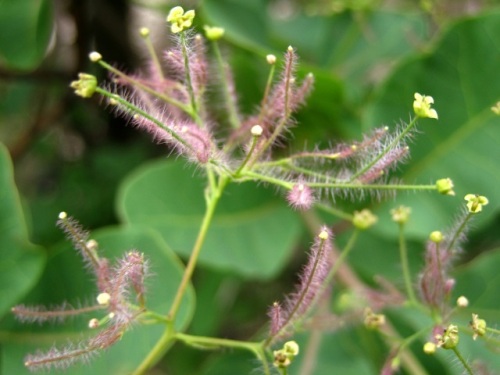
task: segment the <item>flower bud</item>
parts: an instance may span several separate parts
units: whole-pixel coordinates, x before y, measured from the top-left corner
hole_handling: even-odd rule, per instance
[[[411,212],[411,208],[403,206],[399,207],[391,210],[392,220],[397,223],[399,224],[403,224],[407,222],[409,218]]]
[[[445,195],[449,195],[453,196],[456,194],[453,190],[454,185],[451,179],[449,178],[444,178],[436,181],[436,188],[439,193]]]
[[[98,52],[94,51],[89,54],[89,58],[91,62],[97,62],[101,60],[102,59],[102,55]]]
[[[437,243],[441,243],[444,238],[442,232],[438,231],[434,231],[430,234],[429,238],[432,242]]]
[[[96,298],[99,305],[108,305],[110,301],[111,297],[109,293],[100,293]]]
[[[371,211],[367,209],[363,209],[362,211],[356,211],[354,212],[354,216],[352,222],[355,227],[361,230],[364,230],[369,228],[375,224],[378,220],[377,216],[374,215]]]
[[[263,129],[261,125],[253,125],[251,129],[251,134],[256,137],[258,137],[262,135]]]
[[[79,73],[78,78],[80,80],[71,82],[70,87],[75,89],[75,94],[80,96],[84,98],[90,98],[95,93],[97,86],[97,80],[95,76],[89,74],[83,73]]]
[[[435,353],[437,347],[435,343],[431,342],[426,342],[423,347],[423,349],[424,353],[430,355]]]
[[[143,28],[140,28],[139,32],[140,36],[145,38],[149,36],[150,35],[150,31],[149,28],[145,27],[141,27]]]
[[[218,40],[223,37],[224,33],[225,33],[225,29],[220,27],[213,27],[206,25],[204,26],[205,34],[208,40],[214,41]]]
[[[468,299],[464,296],[460,296],[457,300],[457,306],[461,308],[464,308],[468,306],[469,304],[469,303]]]
[[[276,56],[272,54],[268,54],[266,57],[266,60],[268,64],[273,65],[276,63]]]

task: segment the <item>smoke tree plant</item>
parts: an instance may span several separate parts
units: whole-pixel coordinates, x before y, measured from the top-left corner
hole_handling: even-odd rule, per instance
[[[224,35],[224,28],[205,26],[205,38],[193,30],[194,11],[175,6],[166,19],[176,44],[158,57],[152,46],[147,27],[139,30],[151,54],[146,72],[135,75],[126,74],[112,66],[99,52],[90,52],[89,59],[110,73],[110,82],[99,84],[95,76],[83,72],[70,86],[83,98],[99,97],[115,114],[128,118],[133,126],[150,133],[156,142],[165,143],[172,153],[185,159],[205,181],[204,197],[205,211],[181,279],[175,291],[164,291],[173,295],[167,311],[152,311],[148,305],[148,280],[162,269],[157,267],[152,273],[147,249],[131,249],[115,262],[101,254],[97,243],[75,219],[62,212],[57,223],[74,245],[95,281],[95,303],[76,308],[64,303],[56,308],[20,305],[11,308],[17,318],[26,323],[60,322],[75,315],[89,316],[89,333],[80,341],[27,355],[24,366],[34,370],[66,369],[77,362],[90,362],[92,357],[117,344],[131,329],[140,330],[142,325],[161,324],[164,332],[132,374],[146,374],[176,342],[203,349],[229,348],[249,351],[257,357],[259,371],[265,374],[288,374],[296,359],[305,352],[295,339],[297,332],[307,331],[317,324],[325,310],[331,297],[333,283],[342,269],[349,271],[346,259],[355,246],[358,237],[377,222],[376,215],[366,208],[352,213],[337,209],[336,199],[362,200],[368,198],[377,201],[403,191],[455,195],[453,181],[446,176],[437,176],[432,184],[406,184],[393,177],[399,164],[407,161],[410,153],[409,141],[417,137],[417,124],[420,119],[439,120],[431,93],[416,93],[408,101],[409,107],[413,102],[413,116],[393,131],[386,126],[375,129],[356,142],[335,144],[325,148],[318,147],[284,156],[281,147],[297,124],[293,116],[306,101],[314,85],[314,75],[297,76],[298,55],[292,46],[287,48],[282,58],[269,54],[262,63],[269,65],[269,75],[258,108],[248,116],[240,112],[231,70],[219,48],[218,42]],[[178,327],[179,313],[195,271],[217,208],[229,184],[262,184],[281,193],[292,210],[308,213],[314,208],[347,221],[354,229],[345,246],[337,251],[333,229],[325,224],[318,228],[297,285],[288,295],[269,305],[269,323],[266,332],[260,330],[250,341],[193,335]],[[355,314],[368,330],[378,330],[392,348],[381,370],[384,374],[395,373],[401,367],[414,374],[426,373],[408,347],[417,340],[426,341],[422,351],[431,355],[440,350],[450,350],[467,374],[481,373],[460,349],[459,336],[463,333],[494,342],[500,333],[474,312],[469,327],[463,327],[454,321],[455,312],[468,306],[466,295],[453,302],[450,295],[456,282],[451,273],[453,262],[460,253],[470,222],[488,203],[488,198],[477,194],[468,194],[454,225],[449,230],[431,232],[426,248],[424,266],[417,279],[410,271],[405,234],[412,208],[401,206],[391,210],[392,219],[399,229],[399,251],[404,284],[403,289],[381,280],[381,289],[364,286],[358,290],[364,301],[363,314]],[[399,337],[384,309],[404,304],[429,317],[429,323],[405,338]],[[215,92],[221,102],[214,108],[210,96]]]

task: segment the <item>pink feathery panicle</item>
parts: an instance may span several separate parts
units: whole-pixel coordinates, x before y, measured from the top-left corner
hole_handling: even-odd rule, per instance
[[[363,183],[369,183],[374,181],[384,175],[385,171],[393,169],[398,165],[396,164],[403,162],[409,151],[407,147],[401,147],[390,151],[383,157],[365,173],[359,177],[359,181]]]
[[[191,77],[191,81],[196,97],[200,97],[207,84],[208,78],[208,63],[206,57],[206,48],[203,39],[198,34],[194,37],[190,37],[188,41],[188,47],[187,52],[188,56],[189,72]],[[166,51],[163,56],[166,63],[167,71],[180,82],[184,82],[186,71],[185,61],[182,50],[182,45],[178,39],[179,43],[175,47]]]
[[[100,258],[97,254],[97,243],[91,239],[89,242],[89,233],[83,229],[81,225],[73,218],[64,216],[57,221],[57,226],[63,230],[72,242],[74,247],[81,255],[84,261],[86,267],[92,271],[100,282],[104,283],[108,276],[107,273],[107,260],[104,258]]]
[[[436,308],[444,307],[444,304],[450,295],[454,285],[454,281],[449,275],[449,270],[454,257],[451,251],[447,250],[444,243],[437,244],[431,241],[428,241],[425,257],[425,265],[419,277],[419,285],[421,298],[429,306]]]
[[[110,294],[109,311],[115,314],[114,320],[124,324],[128,324],[135,318],[135,313],[131,309],[129,300],[133,291],[136,295],[137,299],[143,298],[145,291],[145,278],[147,277],[148,265],[144,259],[144,255],[136,251],[129,251],[123,258],[119,260],[117,264],[113,269],[113,273],[110,279],[110,289],[106,292]]]
[[[80,309],[75,309],[67,303],[63,303],[62,305],[49,308],[42,305],[33,306],[19,305],[12,308],[11,311],[21,323],[43,323],[48,321],[52,322],[61,323],[69,317],[81,314]]]
[[[324,282],[331,268],[332,234],[330,230],[325,226],[323,226],[318,236],[316,236],[313,246],[311,248],[307,262],[299,276],[299,281],[294,292],[285,297],[285,302],[283,307],[278,303],[274,303],[268,314],[271,319],[271,332],[270,337],[278,339],[283,339],[292,334],[294,323],[300,320],[309,312],[324,290]]]
[[[444,235],[442,241],[438,243],[431,241],[427,242],[424,267],[420,274],[419,281],[420,294],[423,301],[430,306],[444,309],[446,307],[445,303],[451,294],[455,284],[455,280],[450,276],[449,271],[453,263],[462,250],[462,245],[466,238],[467,226],[463,224],[468,212],[464,209],[458,216],[453,226]]]
[[[285,59],[284,68],[282,72],[280,80],[274,85],[268,98],[261,109],[260,124],[264,130],[264,135],[270,134],[280,120],[288,117],[302,105],[313,87],[314,78],[311,74],[307,75],[301,85],[297,87],[296,76],[296,72],[297,56],[290,46],[285,54]]]
[[[158,114],[159,121],[164,125],[162,127],[150,120],[138,115],[134,116],[132,121],[134,125],[145,130],[151,134],[158,143],[165,143],[174,147],[177,153],[185,156],[190,160],[204,164],[208,162],[209,158],[212,156],[212,152],[215,148],[213,138],[210,132],[197,126],[196,124],[188,122],[181,122],[175,123],[171,120],[165,118]],[[177,139],[174,134],[178,137]]]
[[[53,369],[58,370],[64,370],[78,362],[87,363],[103,350],[106,349],[121,339],[124,331],[124,326],[113,325],[99,332],[96,336],[92,337],[86,341],[76,344],[69,344],[63,348],[53,347],[46,352],[38,351],[36,353],[27,355],[24,360],[25,367],[33,371],[49,371]]]
[[[287,193],[287,200],[290,205],[295,209],[305,211],[311,208],[315,201],[315,197],[313,192],[311,188],[303,181],[299,180]]]

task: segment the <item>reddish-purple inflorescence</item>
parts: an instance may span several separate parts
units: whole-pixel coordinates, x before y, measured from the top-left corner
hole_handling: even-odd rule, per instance
[[[283,339],[292,334],[294,324],[302,319],[310,310],[323,292],[325,287],[324,282],[331,268],[332,234],[330,230],[324,226],[315,240],[311,248],[307,262],[299,276],[299,282],[296,287],[296,290],[285,297],[285,301],[283,306],[276,302],[271,307],[268,313],[271,320],[270,327],[270,341],[277,339]]]
[[[28,368],[35,370],[42,369],[64,369],[78,361],[86,362],[101,351],[116,343],[134,322],[143,310],[145,301],[145,279],[148,275],[148,262],[144,260],[144,255],[135,250],[129,252],[117,262],[115,266],[110,267],[107,259],[97,255],[97,241],[87,239],[88,235],[73,218],[67,217],[66,213],[60,213],[58,225],[64,230],[82,256],[87,266],[96,277],[96,283],[99,294],[97,299],[98,303],[90,306],[75,308],[66,303],[51,309],[42,306],[28,307],[22,304],[11,309],[13,313],[21,322],[37,322],[54,321],[61,322],[67,318],[101,310],[106,311],[104,327],[94,336],[77,344],[71,343],[62,348],[54,347],[45,352],[39,351],[26,357],[25,364]],[[97,319],[93,318],[91,328],[98,328],[101,324]],[[136,300],[132,300],[132,293],[136,295]]]

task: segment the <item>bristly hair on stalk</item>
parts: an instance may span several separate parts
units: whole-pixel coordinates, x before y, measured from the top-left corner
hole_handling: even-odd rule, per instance
[[[324,225],[315,239],[313,246],[311,248],[307,262],[299,276],[299,282],[296,287],[295,291],[286,296],[283,306],[276,301],[269,310],[268,315],[270,318],[270,334],[265,344],[269,345],[278,340],[284,339],[288,337],[293,333],[295,325],[303,320],[307,314],[314,306],[324,289],[324,283],[331,268],[332,234],[330,230]]]
[[[116,343],[137,320],[145,310],[145,280],[148,275],[148,263],[143,254],[135,250],[128,251],[114,266],[109,267],[109,260],[98,255],[98,244],[95,240],[89,239],[89,233],[85,231],[77,221],[63,212],[59,216],[58,224],[66,233],[82,256],[87,268],[91,269],[96,277],[96,284],[98,292],[96,304],[84,307],[74,308],[65,303],[52,309],[41,306],[31,306],[19,305],[12,308],[12,312],[21,322],[30,323],[41,323],[49,321],[62,322],[65,318],[100,312],[104,315],[101,319],[93,318],[89,320],[89,329],[102,328],[98,333],[88,339],[78,343],[72,343],[60,348],[55,346],[45,352],[39,351],[26,357],[25,365],[32,370],[45,369],[64,369],[76,362],[87,362],[98,353]]]

